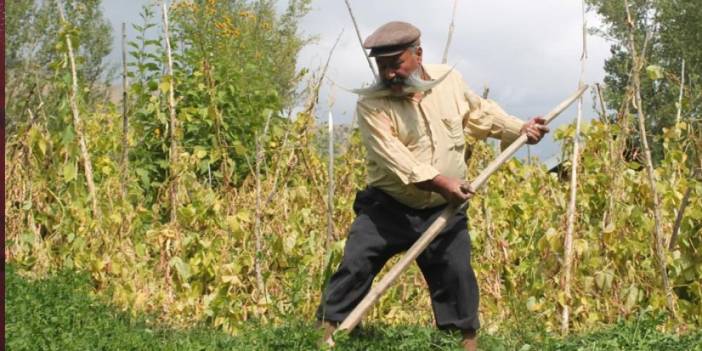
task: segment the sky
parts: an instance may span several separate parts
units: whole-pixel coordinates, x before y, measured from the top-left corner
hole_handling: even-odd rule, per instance
[[[454,33],[448,56],[448,64],[455,65],[471,88],[480,95],[485,87],[490,87],[490,96],[509,113],[525,120],[538,115],[544,115],[577,89],[581,69],[582,41],[582,6],[580,1],[572,0],[458,0]],[[371,82],[373,78],[359,43],[344,0],[313,0],[312,11],[300,22],[300,31],[305,35],[317,38],[299,54],[298,68],[320,69],[340,32],[341,38],[333,54],[327,75],[328,79],[321,92],[317,116],[325,120],[330,107],[336,123],[351,123],[357,97],[337,87],[356,88]],[[361,33],[364,38],[384,23],[395,20],[410,22],[421,30],[425,63],[440,63],[446,43],[454,0],[417,1],[413,0],[350,0]],[[103,0],[103,8],[114,29],[114,51],[108,58],[116,64],[120,62],[121,22],[128,23],[127,39],[132,40],[136,35],[129,23],[139,23],[139,13],[143,5],[156,3],[152,0]],[[604,79],[604,62],[609,56],[610,43],[597,36],[587,35],[587,55],[584,82],[591,85]],[[553,139],[553,130],[559,126],[574,121],[576,113],[575,104],[552,123],[552,131],[540,144],[530,147],[530,154],[543,160],[560,153],[559,146]],[[596,116],[591,93],[587,91],[583,105],[583,118],[586,122]],[[587,13],[586,18],[588,27],[598,26],[600,22],[595,13]],[[516,156],[524,157],[527,150],[521,150]],[[288,1],[280,1],[279,8],[284,8]]]

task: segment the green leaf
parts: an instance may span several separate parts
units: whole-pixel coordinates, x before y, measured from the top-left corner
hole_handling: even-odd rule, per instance
[[[171,86],[170,80],[164,80],[159,84],[159,88],[163,93],[167,93],[170,90]]]
[[[22,242],[26,243],[27,244],[33,244],[35,241],[35,237],[33,234],[29,233],[24,233],[26,234],[22,234],[20,238]]]
[[[191,275],[191,271],[189,265],[183,261],[180,257],[173,257],[170,262],[171,266],[175,267],[177,271],[178,274],[183,281],[187,281],[190,277]]]
[[[149,90],[153,91],[159,88],[159,86],[158,82],[154,80],[149,80],[151,81],[148,81],[147,85],[149,89]]]
[[[664,78],[664,70],[661,66],[655,65],[649,65],[646,69],[649,79],[654,80],[659,80]]]
[[[64,181],[67,183],[72,181],[77,177],[77,173],[76,166],[74,163],[68,163],[64,165],[63,169],[63,173]]]
[[[40,134],[38,137],[37,144],[42,154],[42,155],[46,155],[47,147],[47,143],[45,138]]]
[[[207,157],[207,150],[204,148],[200,146],[196,146],[194,151],[194,155],[199,159],[203,159],[206,155]]]
[[[245,156],[247,152],[246,148],[238,141],[235,141],[233,144],[234,149],[235,153],[239,156]]]
[[[147,251],[146,246],[142,243],[138,243],[140,244],[135,245],[135,250],[136,254],[140,257],[142,257],[146,256]]]
[[[576,239],[574,242],[574,248],[576,253],[580,256],[584,254],[588,249],[588,242],[583,239]]]

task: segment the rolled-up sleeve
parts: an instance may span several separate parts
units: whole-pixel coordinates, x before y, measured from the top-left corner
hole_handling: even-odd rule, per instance
[[[501,148],[504,149],[520,136],[520,132],[524,122],[517,118],[506,113],[497,103],[492,100],[482,98],[476,94],[464,84],[464,95],[469,107],[468,113],[464,114],[463,121],[464,131],[466,134],[481,140],[491,137],[501,140]]]
[[[385,168],[395,175],[406,185],[432,179],[439,174],[438,170],[429,164],[419,162],[405,145],[398,139],[391,120],[389,116],[381,110],[368,105],[361,99],[357,104],[357,115],[361,137],[368,153],[368,158],[380,166]]]

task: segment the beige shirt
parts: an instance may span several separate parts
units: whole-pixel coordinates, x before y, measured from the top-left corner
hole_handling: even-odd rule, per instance
[[[467,169],[464,158],[465,134],[481,140],[490,137],[501,139],[503,149],[519,136],[523,121],[509,115],[493,101],[482,98],[469,89],[458,72],[454,70],[439,84],[418,99],[406,97],[360,98],[357,104],[357,114],[362,140],[367,150],[368,184],[384,191],[403,204],[415,208],[427,208],[445,204],[445,199],[439,194],[421,190],[412,184],[431,179],[440,174],[465,180]],[[426,72],[431,78],[439,78],[452,68],[446,65],[423,65]]]

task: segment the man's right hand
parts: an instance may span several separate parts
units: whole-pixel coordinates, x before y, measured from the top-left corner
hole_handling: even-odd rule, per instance
[[[443,196],[449,203],[456,206],[460,205],[472,197],[475,193],[468,182],[459,179],[440,175],[438,175],[432,179],[414,184],[419,188],[423,190],[436,192]]]

